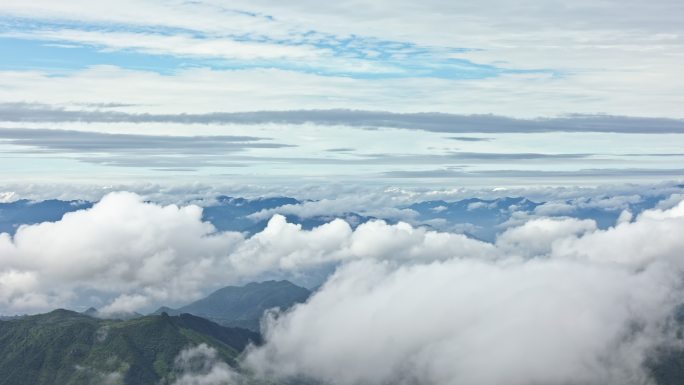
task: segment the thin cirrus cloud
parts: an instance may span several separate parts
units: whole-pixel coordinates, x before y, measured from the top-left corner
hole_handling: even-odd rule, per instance
[[[457,55],[474,50],[469,48],[422,45],[407,41],[396,41],[361,35],[343,36],[290,26],[286,36],[275,36],[272,28],[280,23],[269,17],[249,17],[250,25],[243,25],[246,29],[224,27],[222,31],[213,31],[158,26],[154,29],[117,22],[105,27],[100,23],[48,22],[44,20],[25,20],[2,23],[2,9],[0,5],[0,39],[5,39],[7,44],[29,47],[32,54],[20,58],[28,65],[42,67],[58,65],[53,61],[48,64],[43,60],[36,60],[36,56],[47,55],[68,56],[68,52],[60,52],[59,48],[78,50],[84,55],[104,58],[131,54],[172,59],[184,59],[184,62],[173,60],[166,63],[171,67],[182,67],[187,59],[195,65],[216,68],[277,68],[331,75],[340,75],[364,78],[403,77],[423,77],[479,79],[508,74],[555,74],[559,71],[535,68],[507,68],[494,64],[477,63]],[[251,29],[258,18],[269,29],[260,33]],[[232,11],[231,17],[243,18],[247,12]],[[133,62],[130,57],[122,61],[127,68]],[[69,59],[59,64],[69,67]],[[230,18],[225,20],[226,26],[231,24]]]
[[[14,103],[0,104],[0,121],[19,122],[150,123],[207,124],[260,125],[265,124],[343,126],[372,129],[383,128],[392,128],[443,133],[534,133],[561,132],[583,132],[641,134],[675,134],[684,133],[684,119],[652,118],[604,115],[572,115],[550,118],[523,119],[492,115],[465,115],[445,113],[398,113],[386,111],[377,111],[342,109],[233,112],[219,112],[196,114],[185,113],[179,114],[130,113],[118,111],[96,110],[70,110],[42,104]],[[453,137],[454,140],[467,141],[488,140],[479,138]]]

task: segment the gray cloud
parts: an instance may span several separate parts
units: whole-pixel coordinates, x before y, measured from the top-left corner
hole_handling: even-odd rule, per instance
[[[221,154],[177,156],[173,155],[164,155],[136,154],[118,153],[118,154],[83,156],[75,158],[82,162],[96,164],[106,166],[129,167],[146,167],[151,168],[157,171],[165,171],[169,172],[174,171],[191,172],[203,167],[210,167],[233,168],[246,167],[249,165],[231,158],[225,160],[226,156]]]
[[[314,156],[310,157],[265,157],[239,156],[231,158],[245,161],[262,162],[314,164],[347,165],[353,164],[364,165],[403,165],[432,164],[449,165],[472,162],[483,163],[496,163],[513,161],[520,162],[530,161],[537,162],[541,160],[548,161],[579,161],[590,158],[595,154],[555,154],[533,153],[508,153],[486,152],[470,152],[450,151],[440,154],[392,154],[388,153],[362,154],[353,157],[327,158]]]
[[[552,171],[530,170],[494,170],[468,171],[452,168],[444,168],[442,169],[420,170],[395,170],[382,173],[382,176],[388,178],[429,178],[484,177],[519,177],[523,178],[566,177],[615,177],[638,176],[661,176],[665,177],[684,176],[684,169],[643,169],[627,168],[621,169],[617,168],[609,169],[585,169],[570,171]]]
[[[240,124],[244,125],[267,124],[286,124],[299,125],[308,123],[331,126],[339,125],[371,129],[384,127],[448,133],[529,133],[552,132],[592,132],[653,134],[672,133],[684,133],[684,121],[679,119],[634,117],[602,115],[571,115],[554,118],[520,119],[493,115],[462,115],[432,112],[428,113],[398,113],[383,111],[352,110],[344,109],[236,112],[219,112],[200,114],[155,114],[143,113],[139,114],[104,110],[70,110],[42,104],[14,103],[0,104],[0,121],[13,122],[101,122],[205,124]]]
[[[353,152],[357,150],[353,148],[330,148],[332,149],[328,149],[325,151],[332,152]]]
[[[193,171],[200,167],[245,167],[231,156],[249,149],[275,149],[294,146],[286,144],[272,142],[269,138],[221,135],[215,136],[185,136],[117,134],[68,130],[36,129],[0,128],[0,144],[13,145],[4,153],[15,154],[53,154],[60,157],[64,154],[78,154],[73,158],[82,162],[119,167],[149,167],[159,171]],[[231,158],[226,158],[229,153]]]
[[[490,141],[494,139],[492,138],[472,137],[449,137],[448,139],[459,141],[470,142]]]
[[[275,149],[295,146],[287,144],[273,142],[268,138],[248,136],[185,136],[118,134],[69,130],[6,128],[0,128],[0,143],[10,144],[15,147],[5,152],[26,154],[45,153],[52,154],[77,153],[77,160],[90,163],[128,167],[152,167],[187,171],[199,167],[241,167],[251,164],[273,163],[277,164],[364,165],[450,165],[473,162],[482,163],[554,161],[580,161],[591,158],[593,154],[501,153],[451,151],[434,154],[393,154],[381,153],[350,155],[351,148],[336,148],[326,151],[341,154],[341,156],[332,158],[317,156],[255,156],[239,153],[248,149]]]
[[[13,145],[33,147],[43,152],[64,152],[68,151],[81,152],[141,151],[165,153],[170,152],[188,154],[200,154],[217,151],[229,151],[233,152],[251,148],[278,148],[287,147],[291,145],[269,142],[267,138],[263,138],[248,136],[179,136],[157,135],[117,134],[68,130],[0,128],[0,140]]]

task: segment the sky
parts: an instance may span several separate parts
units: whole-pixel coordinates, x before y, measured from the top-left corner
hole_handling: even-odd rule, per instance
[[[684,99],[684,3],[680,0],[422,0],[365,1],[185,0],[1,0],[0,5],[0,226],[0,315],[34,314],[62,307],[81,311],[93,305],[103,314],[147,313],[162,305],[179,307],[225,286],[269,279],[287,279],[316,291],[309,300],[289,311],[271,313],[263,319],[263,344],[242,354],[239,365],[265,380],[302,378],[333,385],[397,384],[404,385],[655,384],[647,365],[658,361],[662,352],[681,351],[681,315],[684,281]],[[221,362],[209,347],[201,344],[182,353],[176,363],[182,366],[198,358],[209,361],[209,378],[186,374],[183,384],[241,383],[240,374]]]
[[[410,1],[339,2],[213,1],[5,1],[0,6],[0,170],[4,183],[92,183],[102,185],[128,182],[269,184],[285,186],[302,183],[354,183],[360,185],[439,186],[550,185],[679,180],[684,173],[684,111],[684,85],[680,73],[684,52],[683,3],[674,0],[640,1],[513,1],[489,0],[473,3],[432,0],[417,3]]]

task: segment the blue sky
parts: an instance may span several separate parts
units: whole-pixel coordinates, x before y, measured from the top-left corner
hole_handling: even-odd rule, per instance
[[[682,14],[682,5],[670,2],[550,2],[489,0],[475,5],[446,3],[434,0],[423,3],[378,1],[362,8],[349,1],[331,4],[303,1],[285,4],[266,0],[253,2],[194,1],[92,2],[9,1],[0,4],[0,147],[3,173],[6,182],[70,181],[74,182],[181,181],[223,180],[286,184],[297,178],[326,182],[454,185],[600,183],[604,181],[681,179],[684,85],[679,74],[684,53],[684,32],[676,16]],[[251,137],[245,140],[225,142],[226,138]],[[202,142],[220,143],[202,149]]]
[[[548,69],[513,69],[494,64],[482,64],[453,56],[477,49],[471,48],[420,46],[410,42],[380,40],[372,37],[353,35],[342,37],[307,31],[297,38],[282,39],[251,35],[248,30],[243,34],[233,34],[217,37],[199,31],[167,28],[146,28],[116,24],[108,25],[67,22],[59,23],[21,19],[5,18],[0,21],[1,30],[0,48],[13,53],[1,64],[3,69],[25,69],[30,68],[51,71],[74,71],[97,65],[114,65],[123,69],[146,70],[169,74],[176,70],[191,67],[209,68],[217,70],[234,70],[260,68],[271,68],[332,76],[340,76],[365,79],[420,77],[452,79],[482,79],[506,74],[545,73],[557,76],[562,75]],[[320,58],[298,54],[290,56],[285,52],[281,55],[261,55],[255,52],[253,57],[236,57],[228,50],[207,50],[199,51],[181,47],[177,50],[132,42],[122,45],[112,45],[106,38],[107,33],[111,36],[130,34],[161,39],[173,39],[180,36],[199,45],[221,42],[262,45],[264,50],[274,47],[303,48],[322,57],[340,61],[339,66],[319,62]]]

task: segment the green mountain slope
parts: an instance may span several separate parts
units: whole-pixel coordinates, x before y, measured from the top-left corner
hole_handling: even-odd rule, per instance
[[[0,321],[0,375],[0,385],[44,385],[116,384],[134,385],[167,384],[172,382],[174,374],[174,361],[182,350],[204,343],[216,349],[220,359],[232,365],[236,357],[251,341],[259,343],[259,335],[244,329],[226,328],[206,320],[187,314],[172,317],[165,314],[126,321],[101,320],[66,310],[56,310],[50,313],[6,321]]]
[[[258,283],[250,283],[244,286],[229,286],[218,290],[206,297],[178,309],[172,309],[164,307],[157,310],[154,314],[160,314],[164,312],[171,314],[190,313],[213,321],[225,326],[243,327],[253,330],[259,330],[259,321],[266,310],[276,307],[283,309],[287,309],[298,303],[305,302],[311,294],[309,290],[284,280],[282,281],[269,281]]]

